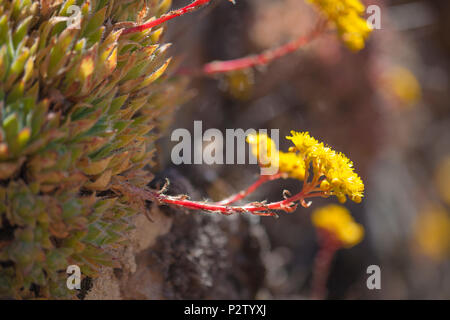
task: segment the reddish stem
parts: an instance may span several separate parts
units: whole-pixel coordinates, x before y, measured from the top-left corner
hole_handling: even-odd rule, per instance
[[[261,175],[258,180],[246,189],[228,198],[216,203],[216,204],[223,205],[228,205],[244,198],[255,191],[256,190],[264,183],[268,181],[271,181],[276,180],[282,177],[284,173],[277,173],[279,174],[271,175]]]
[[[203,210],[212,212],[216,212],[228,215],[235,213],[250,213],[262,216],[273,216],[277,215],[271,210],[292,211],[295,207],[295,202],[299,201],[307,197],[303,192],[301,192],[287,199],[269,204],[257,203],[241,206],[230,206],[203,202],[193,201],[185,199],[181,199],[164,195],[158,195],[157,199],[163,203],[175,205],[191,209]]]
[[[187,196],[172,196],[164,194],[162,191],[159,192],[145,188],[136,187],[125,181],[116,180],[117,182],[111,186],[112,190],[125,195],[131,195],[137,200],[143,201],[147,200],[165,204],[173,205],[190,209],[221,213],[225,215],[230,215],[236,213],[249,213],[261,216],[276,216],[275,211],[293,212],[297,207],[299,202],[306,207],[310,205],[305,202],[305,198],[320,197],[326,193],[310,192],[315,186],[309,184],[300,192],[284,200],[267,204],[262,202],[255,202],[242,206],[232,206],[189,200]],[[164,192],[167,187],[163,187]]]
[[[342,244],[333,234],[328,231],[324,229],[317,229],[320,243],[320,247],[319,251],[316,256],[314,264],[312,285],[312,289],[311,298],[321,300],[325,298],[327,293],[327,282],[331,266],[331,264],[337,250],[341,248]]]
[[[253,55],[233,60],[225,61],[213,61],[203,66],[202,71],[203,74],[208,75],[240,70],[262,65],[266,65],[277,59],[278,59],[288,54],[296,51],[301,47],[309,43],[321,34],[324,30],[326,25],[321,19],[316,25],[316,26],[310,33],[305,36],[302,36],[288,43],[276,48],[270,49],[258,55]]]
[[[212,1],[213,0],[195,0],[190,4],[182,8],[175,10],[171,11],[157,19],[156,19],[144,24],[126,29],[122,33],[122,35],[132,33],[140,32],[154,27],[160,25],[165,22],[172,19],[190,12],[195,10],[200,7]]]
[[[151,200],[155,199],[160,202],[190,209],[194,209],[220,213],[226,215],[237,213],[249,213],[261,216],[276,216],[275,210],[279,211],[292,212],[297,208],[299,202],[306,207],[310,206],[305,201],[305,199],[315,197],[320,197],[324,195],[324,193],[317,193],[309,194],[309,187],[296,194],[284,200],[267,204],[259,202],[255,202],[244,206],[230,206],[213,203],[202,202],[196,201],[192,201],[182,197],[174,197],[163,194],[158,194],[152,193]]]

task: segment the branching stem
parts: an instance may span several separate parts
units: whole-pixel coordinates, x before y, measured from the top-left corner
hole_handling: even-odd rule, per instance
[[[232,206],[220,203],[210,203],[203,201],[195,201],[191,200],[185,195],[171,196],[161,192],[147,188],[142,188],[136,187],[125,181],[118,180],[112,187],[112,190],[119,193],[132,196],[140,201],[148,200],[162,204],[172,205],[189,209],[202,210],[209,212],[230,215],[236,213],[248,213],[260,216],[277,216],[277,211],[292,212],[297,208],[299,203],[306,208],[310,205],[304,200],[308,198],[327,196],[322,192],[311,192],[316,186],[308,182],[299,193],[280,201],[270,203],[262,202],[255,202],[240,206]],[[264,181],[256,183],[255,189]],[[238,194],[238,198],[244,197]],[[224,203],[230,203],[227,199]],[[243,194],[247,194],[244,190]]]

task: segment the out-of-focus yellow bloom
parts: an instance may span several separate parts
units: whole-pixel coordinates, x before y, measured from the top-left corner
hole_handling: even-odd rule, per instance
[[[383,78],[383,86],[398,99],[403,103],[411,105],[417,102],[421,97],[421,87],[418,81],[412,72],[406,68],[402,67],[395,67],[388,70],[385,74]]]
[[[363,226],[355,222],[349,211],[345,207],[338,205],[332,204],[317,209],[313,212],[311,217],[313,225],[318,228],[324,229],[335,235],[337,239],[341,242],[343,246],[348,248],[360,243],[364,236],[364,230]]]
[[[416,221],[414,230],[415,238],[420,249],[423,253],[434,259],[440,260],[450,255],[450,215],[445,209],[439,206],[429,206],[420,213]]]
[[[225,88],[230,95],[234,98],[238,100],[247,100],[251,97],[253,93],[254,83],[254,75],[252,69],[245,69],[239,70],[229,72],[225,74],[225,83],[226,87]]]
[[[305,167],[309,168],[311,164],[315,177],[322,177],[320,185],[320,189],[324,192],[330,195],[335,195],[341,203],[345,202],[348,196],[353,202],[360,203],[363,197],[364,185],[360,177],[354,172],[353,163],[343,154],[337,152],[310,136],[308,132],[299,133],[291,130],[292,136],[285,137],[292,141],[295,146],[290,148],[290,152],[297,152],[305,160]]]
[[[336,25],[339,35],[348,48],[355,51],[363,49],[365,44],[365,41],[368,37],[371,31],[371,29],[367,22],[362,16],[364,14],[365,8],[363,4],[358,0],[307,0],[311,3],[315,4],[318,9],[322,13],[331,21]]]
[[[260,165],[265,166],[271,165],[278,162],[279,171],[287,174],[291,178],[303,180],[305,175],[305,164],[303,158],[294,153],[278,151],[276,146],[272,139],[265,134],[252,134],[247,136],[247,141],[251,147],[252,154],[257,158]]]
[[[265,134],[249,134],[246,138],[247,143],[250,145],[252,153],[257,159],[259,164],[265,166],[270,165],[277,161],[276,157],[278,157],[278,150],[273,140]]]
[[[435,184],[439,194],[443,201],[449,205],[450,205],[450,189],[449,185],[450,177],[450,154],[444,158],[440,160],[438,164],[434,174]]]

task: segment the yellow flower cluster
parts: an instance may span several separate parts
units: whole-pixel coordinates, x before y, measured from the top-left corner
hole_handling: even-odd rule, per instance
[[[360,203],[363,197],[364,185],[360,177],[354,171],[353,164],[343,153],[338,153],[322,143],[320,143],[306,132],[300,133],[292,131],[292,136],[285,137],[292,141],[295,146],[290,148],[290,152],[298,152],[305,162],[305,167],[309,168],[311,164],[315,176],[322,178],[320,185],[320,189],[327,194],[335,195],[341,203],[345,202],[348,196],[353,202]]]
[[[305,180],[306,168],[312,167],[316,182],[320,184],[320,189],[324,195],[335,195],[341,203],[345,202],[348,196],[351,200],[358,203],[362,200],[364,188],[364,184],[360,178],[354,171],[352,162],[341,153],[336,152],[322,143],[320,143],[306,132],[300,133],[292,131],[292,136],[285,137],[292,141],[295,146],[290,148],[289,152],[278,151],[274,142],[266,134],[252,134],[247,136],[247,142],[250,144],[253,155],[257,158],[260,165],[265,166],[274,165],[278,162],[279,171],[285,173],[291,178],[301,180]]]
[[[272,139],[265,134],[251,134],[247,136],[247,141],[251,147],[252,154],[258,159],[260,166],[265,166],[274,165],[278,162],[279,171],[288,175],[288,177],[300,180],[303,180],[305,176],[305,164],[303,159],[298,154],[289,152],[287,153],[278,150]]]
[[[352,50],[356,51],[364,48],[365,42],[371,31],[371,29],[367,22],[362,16],[365,10],[364,5],[358,0],[307,0],[311,3],[315,4],[322,13],[331,21],[336,25],[339,35],[346,45]]]
[[[364,230],[363,226],[355,222],[349,211],[343,206],[331,204],[317,209],[313,212],[311,217],[313,225],[318,228],[324,229],[334,234],[339,241],[341,242],[343,246],[349,248],[359,243],[363,238],[364,234]]]

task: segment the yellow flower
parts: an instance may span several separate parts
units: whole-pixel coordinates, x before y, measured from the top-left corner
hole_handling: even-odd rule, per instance
[[[353,164],[343,153],[338,153],[310,136],[308,132],[299,133],[291,130],[292,136],[285,137],[292,141],[295,146],[290,148],[290,152],[297,152],[305,161],[305,168],[312,167],[316,179],[321,179],[320,188],[324,193],[331,195],[335,195],[341,203],[345,202],[348,196],[353,202],[360,203],[363,197],[364,185],[360,177],[354,171]]]
[[[287,174],[289,178],[294,178],[300,180],[304,180],[307,173],[306,169],[312,167],[314,175],[313,181],[319,185],[320,190],[324,196],[335,195],[342,204],[347,200],[347,196],[356,203],[360,203],[363,197],[364,185],[361,179],[354,171],[353,164],[346,156],[331,149],[310,136],[308,132],[300,132],[291,131],[292,136],[285,137],[294,143],[295,147],[291,147],[288,152],[278,151],[274,142],[266,134],[252,134],[247,136],[247,142],[250,144],[252,153],[258,160],[261,167],[273,166],[278,162],[279,171]]]
[[[365,42],[371,31],[371,29],[367,22],[362,16],[364,14],[365,8],[363,4],[358,0],[307,0],[311,3],[315,4],[319,11],[326,16],[328,20],[332,22],[336,25],[339,35],[350,50],[358,51],[364,48]]]
[[[229,72],[224,74],[225,78],[226,89],[227,93],[231,95],[235,99],[244,101],[249,99],[252,95],[254,87],[254,78],[253,69],[244,69],[242,70],[238,70]]]
[[[265,134],[249,134],[246,138],[247,142],[251,147],[252,154],[256,157],[260,166],[266,166],[275,165],[278,160],[278,150],[275,144],[272,139]]]
[[[355,222],[349,211],[345,207],[338,205],[332,204],[317,209],[313,212],[311,217],[313,225],[318,228],[324,229],[335,235],[337,239],[341,242],[343,246],[348,248],[360,243],[364,236],[364,230],[363,226]]]
[[[304,180],[305,174],[305,163],[303,159],[298,155],[294,153],[289,152],[285,153],[286,152],[279,151],[279,170],[282,172],[287,173],[289,177],[300,180]]]
[[[388,70],[383,76],[384,81],[383,86],[385,90],[393,95],[406,105],[411,105],[415,103],[420,100],[422,94],[421,91],[421,87],[418,81],[412,72],[406,68],[402,67],[395,67]]]
[[[450,215],[444,208],[435,205],[426,207],[419,215],[415,223],[415,239],[420,249],[423,253],[436,260],[440,260],[450,255]]]
[[[279,172],[286,173],[288,177],[300,180],[303,180],[305,175],[305,166],[303,158],[299,156],[295,153],[278,151],[275,144],[272,139],[265,134],[251,134],[247,136],[247,142],[250,144],[252,153],[258,160],[261,166],[267,166],[275,163],[278,161]]]

